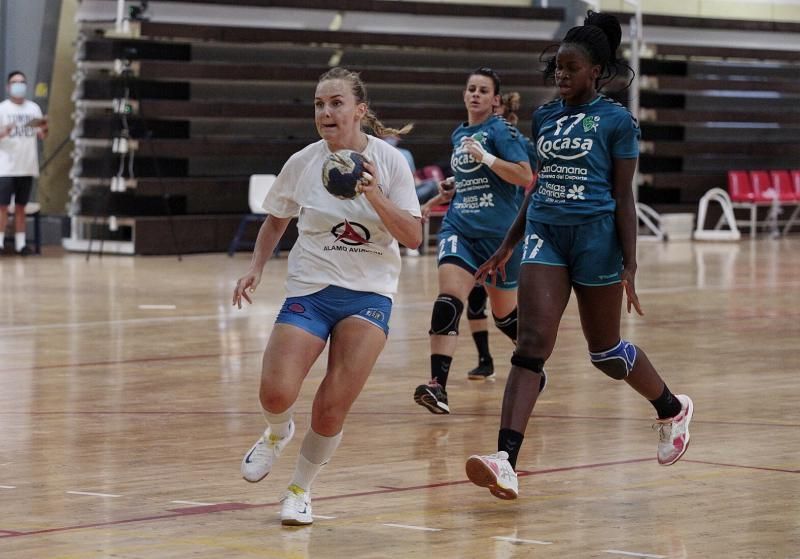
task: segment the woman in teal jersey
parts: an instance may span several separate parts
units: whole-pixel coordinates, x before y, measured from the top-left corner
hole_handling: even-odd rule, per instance
[[[463,97],[467,112],[467,121],[458,126],[451,136],[453,151],[451,159],[455,192],[439,233],[438,273],[439,293],[433,307],[430,332],[431,348],[431,382],[417,387],[413,400],[433,413],[450,413],[445,388],[453,354],[456,348],[459,322],[468,296],[475,282],[474,276],[480,265],[490,257],[500,245],[521,204],[518,185],[527,185],[533,180],[528,155],[520,139],[519,131],[493,112],[500,103],[500,79],[490,68],[479,68],[469,75]],[[510,269],[508,274],[487,289],[495,322],[499,329],[515,341],[517,330],[516,295],[517,280],[515,271]]]
[[[560,321],[573,289],[576,295],[582,327],[592,364],[614,380],[623,380],[653,404],[659,427],[658,462],[664,466],[676,462],[687,449],[693,404],[687,395],[673,395],[642,350],[619,335],[623,292],[627,298],[627,310],[643,314],[635,291],[637,219],[631,184],[638,158],[639,125],[625,107],[598,93],[601,85],[616,76],[619,64],[615,55],[621,39],[620,23],[611,15],[589,12],[583,25],[569,30],[545,72],[557,85],[560,98],[535,110],[531,132],[536,146],[538,179],[498,251],[479,269],[478,279],[501,277],[515,247],[524,236],[522,264],[520,272],[518,340],[505,390],[496,455],[471,456],[466,463],[467,476],[477,485],[488,488],[498,498],[511,499],[518,497],[516,462],[527,424],[538,396],[545,363],[553,351]]]
[[[488,297],[485,285],[476,282],[468,296],[466,310],[469,327],[478,355],[478,364],[467,372],[467,378],[471,380],[492,380],[495,374],[493,359],[489,345],[488,318],[486,313]],[[519,93],[514,91],[501,94],[499,104],[494,110],[495,114],[502,117],[512,125],[516,127],[519,120],[518,113],[521,102],[521,97]],[[425,203],[421,208],[423,220],[427,219],[432,208],[449,203],[453,196],[454,190],[444,190],[440,185],[439,194]],[[532,166],[535,162],[535,157],[530,157],[531,152],[535,153],[535,149],[529,139],[520,134],[520,139],[528,152]]]

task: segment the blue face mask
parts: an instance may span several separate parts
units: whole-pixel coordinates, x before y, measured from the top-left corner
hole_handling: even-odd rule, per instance
[[[25,98],[27,91],[27,87],[26,83],[22,82],[15,82],[10,84],[9,88],[9,92],[11,97],[18,98]]]

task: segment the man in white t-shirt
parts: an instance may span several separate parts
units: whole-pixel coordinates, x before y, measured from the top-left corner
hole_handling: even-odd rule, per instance
[[[9,74],[7,82],[8,99],[0,103],[0,253],[3,253],[8,215],[8,209],[13,196],[15,207],[15,252],[24,255],[29,253],[26,244],[26,230],[25,207],[29,200],[34,178],[39,176],[37,137],[43,140],[47,134],[47,121],[38,105],[32,101],[26,100],[27,84],[25,75],[18,70]]]

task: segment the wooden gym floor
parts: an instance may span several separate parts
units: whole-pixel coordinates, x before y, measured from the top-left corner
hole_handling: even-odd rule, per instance
[[[264,427],[256,401],[261,354],[281,297],[286,258],[270,261],[254,307],[239,311],[230,307],[230,292],[250,256],[203,255],[177,258],[92,257],[51,251],[40,257],[0,258],[0,558],[59,558],[467,558],[800,558],[800,490],[798,349],[800,345],[800,238],[727,244],[641,244],[638,286],[646,316],[624,319],[624,335],[644,348],[674,391],[690,393],[696,403],[691,446],[684,459],[669,469],[656,465],[652,407],[626,386],[612,382],[589,365],[573,301],[568,307],[554,356],[548,364],[550,384],[535,410],[519,462],[521,497],[515,502],[500,501],[466,481],[463,462],[469,454],[493,452],[511,345],[493,327],[490,336],[499,375],[496,382],[469,382],[464,374],[477,360],[469,334],[462,336],[448,389],[453,415],[434,416],[412,403],[413,388],[427,379],[429,312],[437,291],[433,257],[406,258],[389,343],[347,423],[342,447],[314,485],[315,525],[303,528],[280,527],[277,505],[291,474],[302,436],[296,437],[269,477],[254,486],[239,478],[239,460]],[[323,371],[316,365],[297,403],[299,434],[307,429],[311,397]]]

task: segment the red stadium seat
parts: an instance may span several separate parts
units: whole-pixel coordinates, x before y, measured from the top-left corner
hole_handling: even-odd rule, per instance
[[[790,179],[788,187],[794,196],[794,203],[797,205],[787,221],[783,231],[784,235],[788,233],[792,227],[800,218],[800,170],[794,170],[790,172]],[[783,184],[781,187],[781,193],[783,189]]]
[[[435,217],[442,217],[446,214],[450,204],[444,205],[434,206],[431,210],[427,218],[423,224],[423,240],[419,250],[423,254],[428,250],[430,239],[430,218]]]
[[[770,172],[765,170],[747,171],[728,171],[728,190],[731,200],[733,209],[746,209],[750,213],[747,220],[736,220],[737,226],[744,226],[749,228],[751,236],[755,236],[759,225],[764,226],[771,222],[766,219],[758,221],[758,207],[767,208],[775,204],[776,187]],[[796,205],[795,199],[793,198],[783,201],[778,197],[778,203],[782,205]],[[797,216],[796,211],[787,222],[786,232],[790,228]]]
[[[773,187],[777,190],[780,202],[794,202],[800,200],[795,192],[795,191],[789,171],[782,170],[780,171],[771,171],[770,176]]]
[[[419,172],[421,179],[430,179],[438,181],[444,180],[444,173],[440,167],[436,165],[427,165],[422,168]]]
[[[749,174],[750,181],[754,195],[754,200],[757,202],[772,202],[775,196],[776,191],[772,183],[770,175],[768,171],[760,170],[755,171],[750,171]]]
[[[793,191],[795,195],[796,199],[800,200],[800,170],[792,170],[791,173],[791,179],[793,187]]]
[[[755,195],[747,171],[728,171],[728,192],[733,203],[739,202],[743,203],[755,201]]]

